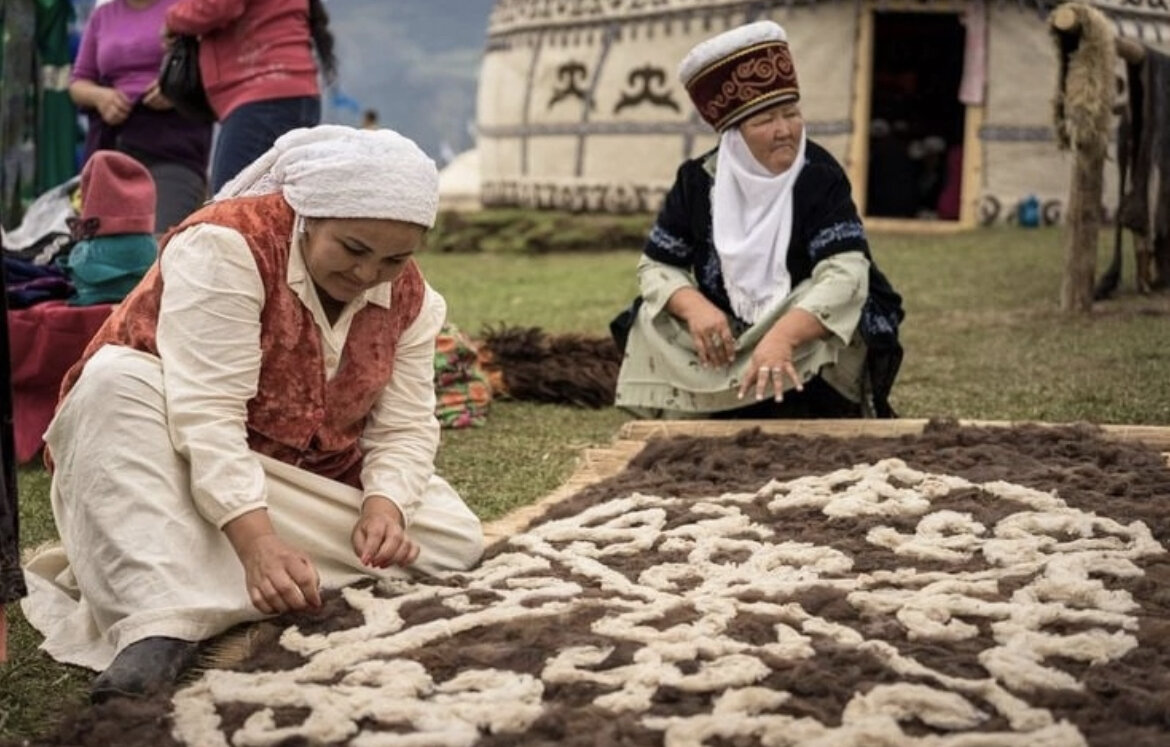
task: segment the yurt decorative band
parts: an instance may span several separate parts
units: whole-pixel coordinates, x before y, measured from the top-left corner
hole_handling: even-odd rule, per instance
[[[766,41],[737,51],[706,66],[688,80],[685,85],[700,114],[711,126],[720,131],[758,110],[777,104],[799,99],[799,90],[794,66],[786,41]]]

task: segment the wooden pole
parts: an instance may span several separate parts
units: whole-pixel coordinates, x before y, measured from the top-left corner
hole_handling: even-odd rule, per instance
[[[1061,309],[1066,312],[1085,313],[1091,311],[1093,301],[1099,233],[1101,225],[1101,211],[1103,184],[1104,153],[1092,152],[1077,148],[1072,169],[1072,183],[1069,196],[1068,221],[1065,237],[1065,263],[1061,294]]]

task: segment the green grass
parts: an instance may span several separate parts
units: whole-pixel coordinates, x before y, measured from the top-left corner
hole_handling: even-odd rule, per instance
[[[953,237],[876,236],[872,241],[877,260],[905,298],[908,315],[903,331],[906,359],[892,399],[903,417],[946,416],[987,419],[1027,419],[1170,425],[1170,295],[1143,297],[1133,294],[1131,255],[1119,299],[1097,305],[1091,316],[1069,317],[1058,310],[1063,259],[1062,236],[1058,230],[989,229]],[[448,299],[450,319],[470,334],[500,324],[539,326],[549,331],[606,334],[608,320],[635,294],[635,252],[537,254],[514,251],[473,252],[466,246],[459,251],[433,251],[420,258],[428,278]],[[493,404],[486,428],[444,432],[438,467],[484,519],[495,518],[546,493],[564,480],[583,447],[608,442],[628,416],[614,410],[586,411],[565,407],[501,401]],[[83,702],[89,673],[56,664],[34,649],[40,638],[14,611],[9,664],[0,667],[0,739],[27,737],[44,732],[57,718]],[[28,548],[55,537],[48,501],[48,480],[38,468],[20,472],[23,544]]]
[[[904,296],[908,316],[904,331],[906,360],[892,399],[901,415],[912,417],[947,416],[990,419],[1022,419],[1170,425],[1170,295],[1140,296],[1133,292],[1132,255],[1125,257],[1127,272],[1116,300],[1100,303],[1089,316],[1066,315],[1058,309],[1063,265],[1062,233],[1055,229],[1029,231],[1002,229],[976,232],[947,239],[877,237],[874,241],[876,255]],[[1102,271],[1107,259],[1103,250],[1098,263]]]

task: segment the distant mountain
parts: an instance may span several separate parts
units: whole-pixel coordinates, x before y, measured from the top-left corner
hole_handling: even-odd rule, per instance
[[[445,149],[456,154],[474,144],[469,128],[474,123],[478,74],[485,44],[488,18],[495,0],[328,0],[327,5],[339,63],[339,88],[344,97],[324,96],[324,120],[355,125],[360,119],[360,109],[377,109],[380,123],[410,137],[441,164]]]

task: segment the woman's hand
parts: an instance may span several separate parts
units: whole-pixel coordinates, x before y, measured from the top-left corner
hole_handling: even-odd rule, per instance
[[[797,391],[803,391],[803,383],[792,361],[795,351],[807,342],[827,336],[830,332],[813,314],[801,308],[797,307],[788,311],[776,321],[755,347],[737,394],[741,399],[754,387],[756,400],[764,399],[768,383],[772,384],[776,402],[782,401],[786,380],[790,382]]]
[[[142,102],[145,106],[151,109],[160,111],[173,109],[173,104],[161,92],[158,81],[156,79],[143,95]]]
[[[402,514],[396,505],[388,499],[380,496],[370,496],[364,501],[361,511],[361,516],[354,528],[351,538],[354,551],[364,566],[379,568],[393,566],[406,567],[413,563],[418,556],[420,547],[406,535]]]
[[[316,609],[321,607],[319,575],[308,555],[284,542],[275,532],[266,509],[261,508],[245,513],[224,525],[223,530],[235,550],[244,570],[248,594],[254,606],[264,614],[274,614],[311,608]]]
[[[105,123],[114,126],[118,125],[125,121],[132,108],[132,104],[122,92],[114,88],[107,88],[103,87],[97,95],[95,106],[100,116]]]
[[[274,533],[253,538],[248,548],[239,556],[245,571],[248,592],[254,606],[263,613],[274,614],[320,607],[319,576],[308,555],[290,546]]]
[[[682,288],[673,294],[667,304],[667,310],[684,321],[691,336],[701,364],[710,367],[729,367],[735,358],[735,339],[731,332],[726,314],[694,288]]]
[[[763,400],[768,384],[772,384],[775,401],[782,401],[786,378],[800,392],[803,388],[803,384],[792,362],[792,358],[796,347],[792,340],[772,329],[764,336],[753,352],[738,391],[738,397],[742,399],[754,387],[756,400]]]

